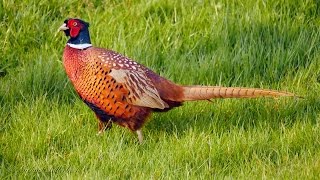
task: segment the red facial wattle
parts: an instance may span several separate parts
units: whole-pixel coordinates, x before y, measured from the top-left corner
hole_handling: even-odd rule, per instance
[[[70,36],[73,38],[77,37],[80,31],[80,27],[71,27],[70,30]]]
[[[76,20],[69,20],[67,25],[70,29],[70,35],[73,39],[74,38],[78,36],[81,29],[81,27],[82,27],[80,22]]]

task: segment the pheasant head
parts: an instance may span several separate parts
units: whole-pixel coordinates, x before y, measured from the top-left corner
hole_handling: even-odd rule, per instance
[[[92,46],[91,43],[89,32],[88,27],[89,29],[89,23],[86,22],[80,19],[66,19],[62,25],[61,27],[60,25],[59,31],[64,31],[65,35],[68,37],[70,37],[67,43],[68,43],[69,46],[78,49],[84,49]]]

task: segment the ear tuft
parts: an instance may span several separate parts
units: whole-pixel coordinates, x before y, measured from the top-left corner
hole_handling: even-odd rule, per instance
[[[68,22],[71,18],[67,18],[64,22],[66,25]]]
[[[83,21],[83,22],[86,27],[89,27],[90,26],[88,22]]]

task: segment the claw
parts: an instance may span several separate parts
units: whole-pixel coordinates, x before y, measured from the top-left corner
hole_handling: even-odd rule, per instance
[[[104,131],[97,131],[99,132],[95,135],[97,136],[101,136],[103,132]]]

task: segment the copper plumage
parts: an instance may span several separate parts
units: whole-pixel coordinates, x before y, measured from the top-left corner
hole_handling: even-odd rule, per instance
[[[142,136],[141,129],[151,112],[155,111],[160,112],[164,112],[176,107],[181,106],[183,102],[187,101],[202,100],[209,100],[215,98],[251,98],[267,96],[271,97],[286,96],[295,96],[292,93],[261,89],[233,87],[203,86],[184,86],[178,85],[158,75],[144,66],[114,51],[92,46],[88,30],[89,24],[79,19],[67,19],[59,29],[65,32],[69,39],[64,51],[63,58],[63,63],[67,74],[80,97],[94,112],[99,120],[98,126],[100,133],[114,123],[137,132],[139,140],[142,143]]]

